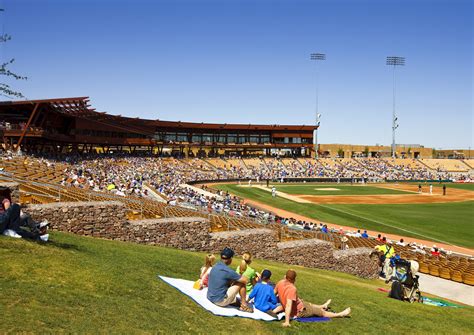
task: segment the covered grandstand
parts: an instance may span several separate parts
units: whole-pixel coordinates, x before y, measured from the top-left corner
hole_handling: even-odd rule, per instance
[[[112,151],[124,151],[147,150],[151,153],[160,154],[167,152],[184,157],[191,156],[244,155],[268,155],[274,150],[283,151],[294,156],[310,156],[313,133],[317,126],[311,125],[266,125],[198,123],[175,121],[151,120],[118,116],[96,111],[91,105],[88,97],[75,97],[73,98],[64,98],[7,102],[0,102],[2,146],[4,150],[21,148],[25,152],[42,152],[46,151],[61,152],[94,152],[98,149],[105,152]]]

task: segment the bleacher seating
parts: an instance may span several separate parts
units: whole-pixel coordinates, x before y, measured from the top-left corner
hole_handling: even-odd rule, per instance
[[[430,168],[434,170],[440,171],[457,172],[467,172],[470,168],[460,160],[448,159],[422,159],[421,162]]]

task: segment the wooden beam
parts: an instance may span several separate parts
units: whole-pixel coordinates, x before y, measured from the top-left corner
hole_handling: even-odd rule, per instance
[[[24,137],[27,132],[32,120],[36,113],[40,104],[38,103],[37,102],[32,112],[24,129],[16,146],[16,150],[18,150],[19,149]]]

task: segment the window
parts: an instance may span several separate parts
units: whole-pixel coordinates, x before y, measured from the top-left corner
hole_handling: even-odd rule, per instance
[[[202,135],[193,135],[192,138],[192,142],[195,143],[201,143],[202,141]]]
[[[250,135],[250,142],[253,143],[260,143],[260,140],[259,135]]]
[[[227,142],[230,143],[236,143],[237,139],[237,135],[235,134],[229,134],[227,138]]]

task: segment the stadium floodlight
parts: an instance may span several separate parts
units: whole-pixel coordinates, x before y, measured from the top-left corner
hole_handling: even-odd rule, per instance
[[[392,158],[395,158],[396,154],[395,132],[399,125],[397,122],[398,121],[398,117],[396,117],[396,105],[395,100],[396,102],[395,95],[396,91],[395,78],[395,67],[398,66],[404,66],[405,64],[405,57],[393,56],[388,56],[386,59],[386,64],[390,66],[393,66],[393,102],[392,129]]]
[[[318,83],[317,66],[316,69],[316,124],[317,128],[314,130],[313,137],[313,142],[315,153],[315,159],[318,159],[318,129],[320,125],[320,121],[321,115],[319,112],[318,107],[319,102],[318,98]],[[326,54],[320,53],[311,53],[310,56],[310,60],[319,61],[326,60]]]

